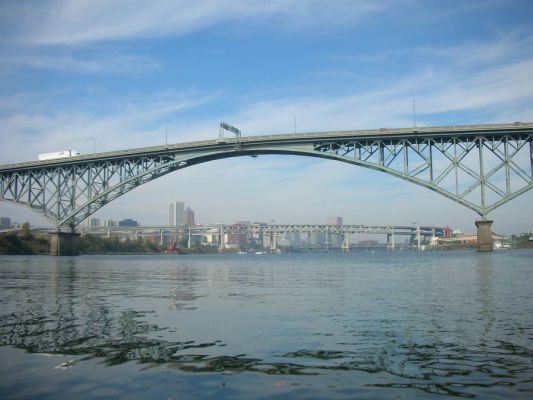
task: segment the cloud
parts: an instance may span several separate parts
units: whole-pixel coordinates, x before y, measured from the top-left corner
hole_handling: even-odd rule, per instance
[[[218,97],[218,92],[199,96],[193,93],[168,91],[142,95],[134,95],[118,104],[114,104],[113,108],[105,113],[85,113],[79,109],[70,112],[54,111],[46,111],[53,100],[44,100],[37,94],[16,95],[4,98],[0,106],[0,123],[2,127],[0,139],[3,145],[3,151],[0,157],[1,164],[36,159],[38,154],[61,149],[73,148],[83,153],[92,152],[93,144],[92,139],[96,140],[97,151],[108,151],[129,148],[148,146],[164,142],[163,124],[166,118],[180,114],[208,104]],[[26,104],[33,104],[32,98],[42,102],[26,111]],[[110,105],[105,103],[103,110]],[[114,103],[114,99],[106,99]]]
[[[120,55],[78,58],[71,56],[48,54],[25,53],[23,54],[4,54],[0,68],[4,73],[17,70],[24,68],[54,70],[64,72],[114,75],[129,74],[138,74],[160,68],[160,63],[153,59],[145,56],[126,55],[120,56]]]
[[[3,25],[4,40],[35,45],[75,45],[133,38],[144,38],[170,36],[179,36],[224,23],[229,26],[249,23],[250,19],[272,23],[273,19],[286,29],[300,29],[311,26],[329,27],[355,23],[368,15],[382,10],[388,2],[382,2],[378,5],[371,1],[359,1],[355,3],[350,1],[323,2],[312,0],[274,0],[267,2],[256,0],[236,0],[229,3],[216,0],[184,0],[180,1],[160,0],[148,1],[138,0],[118,0],[111,2],[103,0],[49,0],[38,2],[10,2],[2,5],[0,11],[0,25]]]
[[[354,57],[349,48],[338,46],[349,55],[336,54],[334,62],[299,70],[310,78],[302,84],[325,86],[332,80],[343,90],[300,91],[295,87],[272,87],[274,93],[254,93],[256,82],[243,89],[223,88],[158,91],[154,80],[136,89],[106,86],[115,76],[97,81],[105,74],[138,74],[159,69],[167,59],[126,54],[121,46],[102,46],[103,42],[143,38],[181,36],[219,26],[235,32],[248,32],[246,26],[265,25],[271,32],[281,28],[282,32],[302,30],[313,35],[326,29],[338,29],[355,24],[390,7],[387,3],[353,2],[287,1],[234,1],[231,7],[215,1],[185,2],[117,2],[81,1],[3,2],[0,6],[0,28],[5,46],[0,69],[17,72],[27,68],[98,75],[90,83],[59,79],[52,90],[30,92],[15,88],[0,97],[0,140],[2,147],[0,163],[34,160],[37,154],[71,147],[85,153],[92,152],[94,138],[97,152],[162,144],[165,137],[164,124],[168,121],[168,142],[180,142],[216,138],[220,120],[232,123],[248,135],[294,132],[294,114],[298,132],[412,126],[412,99],[416,97],[418,125],[533,121],[532,37],[516,29],[495,39],[461,40],[452,45],[412,46],[398,49],[377,47]],[[145,224],[166,223],[166,204],[173,199],[185,200],[197,213],[199,222],[232,222],[243,219],[296,223],[322,223],[328,215],[342,215],[347,223],[411,223],[449,224],[473,232],[474,213],[435,193],[378,172],[332,161],[300,157],[262,156],[255,160],[249,157],[216,161],[186,169],[136,189],[97,213],[103,218],[121,219],[131,217]],[[524,228],[531,220],[531,191],[493,213],[498,231],[509,232]],[[134,48],[152,54],[137,41]],[[402,67],[382,70],[381,63]],[[10,48],[16,42],[26,45],[20,49]],[[4,80],[3,89],[17,86]],[[90,48],[89,53],[80,52],[81,47]]]

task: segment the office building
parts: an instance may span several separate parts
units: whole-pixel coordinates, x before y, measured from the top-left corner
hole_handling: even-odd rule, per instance
[[[97,228],[100,227],[100,219],[98,218],[93,217],[89,219],[89,227]]]
[[[183,213],[183,224],[187,226],[191,226],[195,225],[195,218],[193,210],[189,207],[187,207]]]
[[[117,222],[113,220],[109,219],[109,220],[104,221],[104,227],[115,227],[117,226]]]
[[[141,225],[136,221],[131,219],[125,219],[118,222],[118,224],[119,227],[136,227]]]
[[[176,201],[172,203],[169,203],[168,208],[169,206],[169,216],[168,225],[171,226],[178,226],[183,225],[184,203],[180,201]]]
[[[328,217],[327,220],[327,225],[334,225],[338,226],[343,224],[343,220],[342,217]]]
[[[343,241],[343,237],[342,235],[334,234],[328,234],[327,240],[327,244],[334,247],[339,247],[342,245]],[[328,217],[327,220],[327,225],[330,225],[339,226],[343,224],[343,220],[342,217]]]

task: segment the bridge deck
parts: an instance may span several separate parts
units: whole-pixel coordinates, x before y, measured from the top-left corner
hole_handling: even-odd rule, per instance
[[[423,138],[461,136],[491,135],[500,136],[526,133],[533,134],[533,123],[516,122],[508,124],[471,125],[405,128],[386,128],[367,130],[333,131],[300,133],[294,134],[281,134],[243,137],[239,139],[233,138],[228,138],[180,143],[90,154],[73,157],[42,161],[31,161],[12,164],[0,165],[0,171],[18,170],[22,169],[111,159],[123,158],[140,155],[157,154],[179,150],[187,151],[210,148],[215,149],[239,143],[244,144],[269,144],[293,142],[299,143],[313,141],[324,141],[349,138],[360,139],[384,138],[397,139],[418,137]]]

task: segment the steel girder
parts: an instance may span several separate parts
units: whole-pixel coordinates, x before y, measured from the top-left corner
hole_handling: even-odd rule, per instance
[[[289,225],[263,224],[251,224],[249,225],[225,225],[187,226],[183,225],[178,227],[156,226],[130,227],[83,227],[81,230],[82,234],[118,234],[131,233],[137,235],[145,235],[178,234],[186,236],[190,230],[192,235],[205,234],[209,233],[214,234],[262,235],[281,235],[287,233],[325,233],[346,236],[346,235],[367,234],[398,235],[411,235],[415,234],[419,231],[422,236],[443,236],[445,228],[441,227],[415,226],[386,226],[364,225],[301,225],[293,224]]]
[[[0,172],[0,192],[2,200],[14,202],[30,208],[46,217],[55,223],[58,229],[68,227],[72,229],[89,216],[102,207],[118,197],[145,183],[186,166],[188,158],[195,157],[191,154],[170,154],[156,155],[149,155],[92,161],[92,162],[76,162],[64,164]]]
[[[0,199],[29,207],[53,221],[59,229],[68,227],[72,229],[93,213],[116,198],[143,184],[184,167],[217,159],[247,155],[270,154],[286,154],[319,157],[345,162],[384,172],[435,191],[473,210],[484,217],[491,211],[533,187],[533,146],[531,129],[512,131],[489,126],[488,132],[461,132],[449,127],[443,135],[434,128],[429,128],[427,132],[403,132],[384,135],[381,131],[368,133],[348,132],[317,134],[285,135],[224,139],[223,144],[219,141],[209,141],[99,154],[45,162],[32,162],[9,166],[0,166]]]
[[[279,235],[287,233],[324,233],[340,235],[371,234],[396,234],[407,233],[411,234],[417,231],[417,227],[413,226],[382,226],[360,225],[272,225],[268,224],[266,225],[253,224],[249,225],[225,225],[217,227],[222,234],[235,234],[248,235],[252,234],[275,235]],[[435,234],[441,237],[445,228],[438,227],[419,227],[421,234],[428,235]]]
[[[435,191],[473,210],[483,217],[496,208],[525,192],[533,188],[533,149],[532,134],[525,133],[512,135],[489,135],[438,137],[419,137],[382,139],[374,138],[318,142],[314,146],[314,150],[331,158],[359,165],[384,172]]]

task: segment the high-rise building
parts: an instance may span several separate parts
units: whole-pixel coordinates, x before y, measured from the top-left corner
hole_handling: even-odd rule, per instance
[[[109,220],[104,221],[104,227],[115,227],[117,226],[117,222],[113,220],[109,219]]]
[[[118,222],[118,224],[119,227],[136,227],[141,225],[136,221],[131,219],[125,219]]]
[[[93,227],[95,228],[100,227],[100,220],[99,218],[91,217],[89,220],[89,227]]]
[[[340,246],[341,246],[343,241],[343,237],[342,235],[334,234],[328,234],[327,241],[328,244],[335,247]],[[328,217],[327,220],[327,225],[332,225],[339,226],[343,224],[343,222],[342,217]]]
[[[195,225],[195,218],[193,210],[189,207],[187,207],[183,212],[183,224],[187,226],[191,226]]]
[[[343,224],[343,220],[342,217],[328,217],[327,220],[327,225],[334,225],[338,226]]]
[[[183,225],[183,223],[184,203],[180,201],[176,201],[172,203],[169,203],[169,226],[178,226]]]

